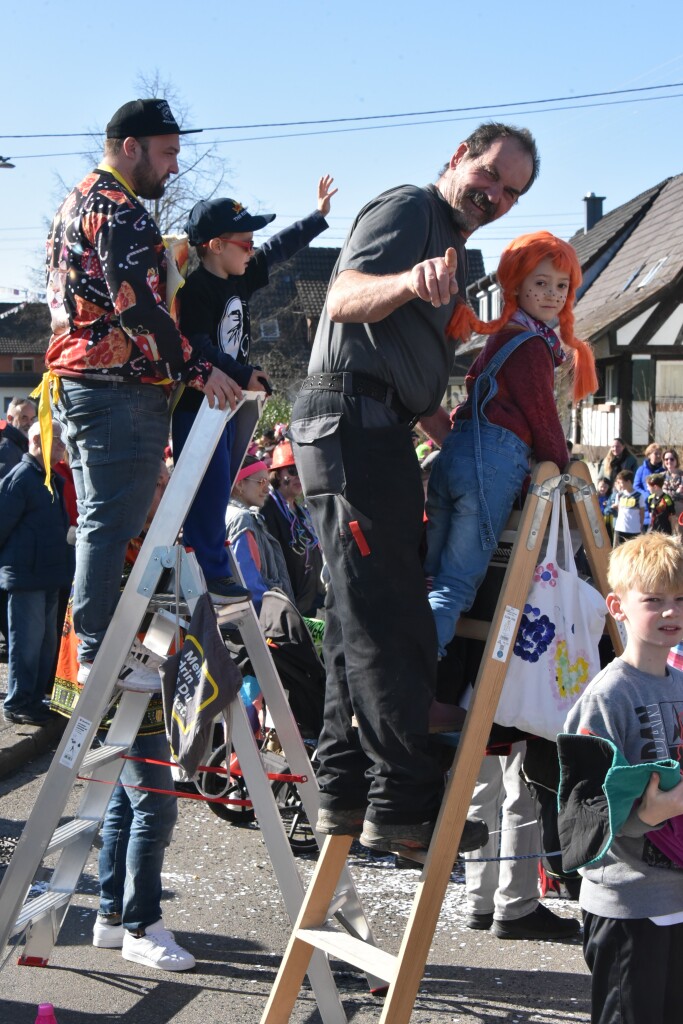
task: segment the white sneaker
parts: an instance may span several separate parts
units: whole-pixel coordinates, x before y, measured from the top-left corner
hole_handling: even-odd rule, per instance
[[[163,660],[150,651],[136,638],[129,654],[121,670],[116,684],[119,688],[144,692],[159,692],[161,688],[161,683],[158,671]],[[92,667],[92,663],[86,662],[79,664],[76,683],[83,686],[87,683]]]
[[[117,949],[122,947],[124,938],[124,929],[121,923],[115,924],[111,923],[105,918],[98,916],[93,929],[93,946],[103,948]]]
[[[145,965],[157,969],[169,971],[181,971],[193,968],[196,963],[194,956],[176,943],[172,932],[164,928],[162,918],[158,922],[146,928],[146,934],[139,938],[135,937],[131,932],[125,931],[122,948],[122,957],[127,960]]]
[[[153,653],[136,638],[129,654],[120,672],[116,685],[121,689],[142,692],[158,692],[162,689],[159,669],[163,660]]]

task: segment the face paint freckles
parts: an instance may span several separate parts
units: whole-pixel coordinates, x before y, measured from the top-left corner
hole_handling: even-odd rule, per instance
[[[546,258],[528,275],[522,281],[518,291],[518,300],[520,308],[533,317],[541,322],[548,323],[557,317],[566,303],[570,282],[569,275],[557,269],[549,258]]]

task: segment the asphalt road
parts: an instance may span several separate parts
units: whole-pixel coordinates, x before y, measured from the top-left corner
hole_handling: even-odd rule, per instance
[[[92,853],[47,969],[19,967],[13,952],[0,974],[0,1024],[34,1024],[38,1002],[53,1002],[58,1024],[89,1024],[112,1021],[128,1024],[258,1024],[288,936],[289,926],[266,849],[257,827],[237,828],[215,817],[204,805],[181,800],[179,823],[164,866],[164,922],[198,958],[195,970],[172,975],[123,961],[118,951],[95,949],[90,943],[97,902],[96,852]],[[504,942],[487,933],[465,929],[463,874],[456,871],[450,884],[412,1018],[413,1024],[501,1022],[556,1024],[589,1021],[589,982],[579,943]],[[372,860],[360,852],[351,862],[352,873],[375,934],[384,948],[397,952],[419,874],[415,870],[396,870],[392,859]],[[0,836],[19,836],[50,759],[46,754],[12,777],[0,781]],[[336,978],[349,1020],[355,1024],[374,1024],[379,1016],[379,1001],[370,995],[362,975],[339,963]],[[304,989],[292,1017],[293,1024],[319,1024],[321,1019],[310,989]],[[553,910],[578,917],[577,905],[553,900]],[[307,880],[313,867],[313,858],[297,858]]]

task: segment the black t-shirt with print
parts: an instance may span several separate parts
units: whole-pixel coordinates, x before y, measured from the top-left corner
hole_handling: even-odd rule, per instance
[[[180,293],[180,316],[181,330],[191,343],[193,351],[226,373],[242,388],[246,387],[254,368],[249,362],[251,340],[249,300],[253,293],[268,284],[270,267],[276,263],[285,261],[308,244],[328,227],[327,222],[319,210],[279,231],[256,249],[243,275],[233,275],[223,278],[211,273],[202,264],[190,274]],[[178,403],[178,408],[198,409],[203,397],[200,393],[195,396],[186,388]]]

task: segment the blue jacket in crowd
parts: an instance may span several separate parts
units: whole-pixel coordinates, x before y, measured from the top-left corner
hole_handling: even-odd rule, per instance
[[[636,471],[634,478],[634,489],[642,493],[646,501],[644,523],[644,527],[649,526],[651,517],[649,509],[647,505],[647,499],[650,493],[647,486],[647,476],[657,473],[664,473],[665,471],[663,462],[653,465],[647,457]]]
[[[0,481],[0,587],[5,590],[51,590],[69,586],[73,575],[73,548],[66,542],[69,523],[63,499],[63,481],[57,474],[52,473],[53,498],[45,484],[45,472],[39,462],[30,454],[24,454],[19,464]]]
[[[0,433],[0,477],[4,477],[20,462],[23,455],[28,452],[28,437],[10,423],[7,423]]]

